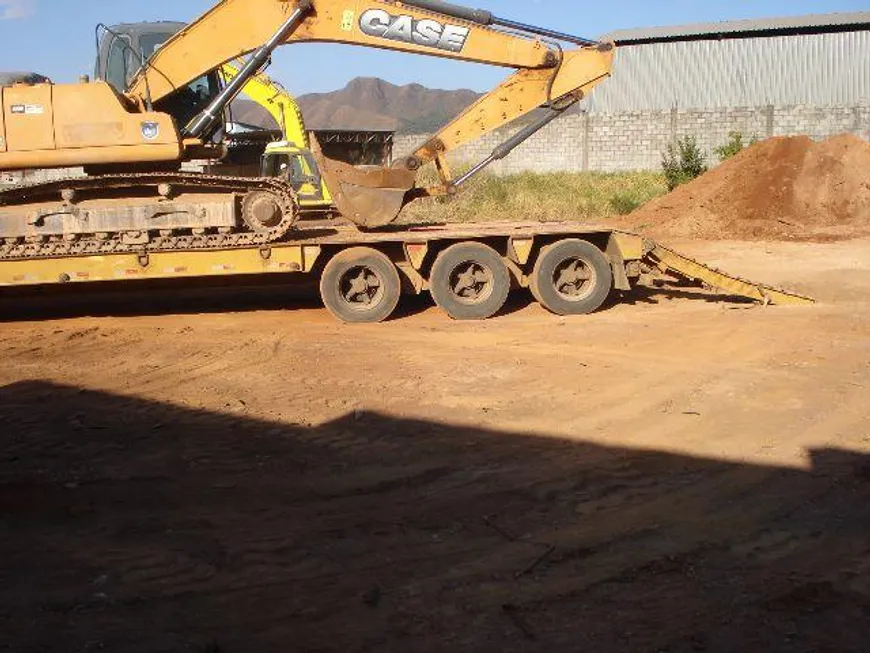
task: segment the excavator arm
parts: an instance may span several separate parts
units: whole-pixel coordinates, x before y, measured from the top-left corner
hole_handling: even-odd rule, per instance
[[[614,52],[612,44],[599,43],[498,18],[485,10],[473,10],[436,0],[223,0],[166,42],[137,74],[126,95],[144,111],[204,74],[232,60],[252,54],[239,73],[201,114],[184,127],[182,134],[188,146],[197,146],[201,137],[219,121],[221,112],[251,77],[259,73],[276,46],[298,42],[324,42],[341,43],[486,64],[514,69],[514,73],[418,148],[414,154],[390,169],[362,170],[338,162],[321,159],[321,168],[341,212],[362,226],[378,226],[392,221],[407,202],[423,194],[450,194],[494,160],[502,158],[523,141],[565,111],[610,74]],[[458,179],[452,177],[445,154],[544,106],[547,112]],[[435,161],[443,184],[424,192],[412,191],[417,171],[423,164]],[[563,41],[580,46],[564,49]]]
[[[282,130],[282,140],[268,144],[264,151],[262,174],[266,176],[277,176],[285,173],[280,171],[281,164],[287,165],[286,171],[303,208],[316,211],[329,211],[332,206],[332,199],[328,186],[324,181],[317,162],[310,151],[309,139],[300,107],[292,95],[278,82],[261,72],[250,78],[243,89],[244,94],[269,113]],[[236,60],[223,65],[218,73],[225,85],[240,75],[245,63]]]

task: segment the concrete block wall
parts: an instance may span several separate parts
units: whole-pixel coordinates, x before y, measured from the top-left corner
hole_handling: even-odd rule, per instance
[[[841,133],[852,133],[870,141],[870,105],[865,106],[825,108],[805,106],[774,109],[773,135],[788,135],[794,133],[805,134],[817,140]]]
[[[719,162],[712,150],[727,142],[729,132],[740,131],[746,139],[786,135],[807,135],[817,140],[848,132],[870,141],[870,105],[851,107],[775,107],[771,106],[723,108],[703,110],[640,111],[614,114],[576,114],[563,117],[550,125],[515,151],[506,159],[490,167],[495,174],[509,174],[522,172],[659,170],[663,151],[672,139],[694,134],[712,166]],[[515,129],[507,127],[463,147],[450,155],[454,163],[472,163],[484,159],[497,144],[505,140]],[[429,138],[429,134],[397,135],[394,142],[394,157],[406,156]]]
[[[719,162],[712,150],[727,141],[729,132],[738,130],[746,138],[791,135],[807,135],[817,140],[843,133],[852,133],[870,141],[870,104],[850,107],[774,106],[725,108],[702,110],[635,111],[615,114],[583,113],[568,115],[552,123],[502,161],[495,164],[489,169],[497,175],[524,172],[552,172],[660,170],[662,152],[674,138],[694,134],[712,166]],[[457,164],[479,162],[516,130],[507,127],[471,143],[451,154],[451,160]],[[31,171],[24,173],[7,173],[0,177],[0,183],[48,180],[83,174],[80,168]],[[396,135],[393,150],[394,158],[408,155],[429,138],[430,134]]]

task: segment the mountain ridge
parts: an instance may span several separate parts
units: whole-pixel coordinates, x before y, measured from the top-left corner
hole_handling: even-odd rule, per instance
[[[429,134],[438,131],[484,95],[468,89],[449,90],[431,89],[417,83],[396,85],[375,77],[359,77],[350,81],[344,88],[330,92],[305,94],[297,97],[308,130],[348,130],[352,131],[387,130],[403,134]],[[232,121],[266,129],[277,129],[277,125],[265,109],[243,96],[232,103]],[[541,116],[538,109],[519,120],[525,123]],[[568,112],[575,114],[577,107]]]
[[[448,90],[431,89],[419,84],[396,85],[376,77],[359,77],[350,81],[344,88],[325,93],[313,93],[302,95],[296,98],[303,112],[307,128],[311,130],[345,129],[350,130],[392,130],[402,133],[425,133],[440,129],[483,95],[469,89]]]

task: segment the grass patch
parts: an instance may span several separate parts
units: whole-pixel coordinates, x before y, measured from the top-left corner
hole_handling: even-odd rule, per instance
[[[654,198],[667,193],[667,188],[663,174],[650,172],[612,173],[560,173],[527,173],[499,176],[484,173],[470,183],[454,198],[427,198],[413,203],[401,214],[400,221],[405,223],[490,221],[509,220],[600,222],[614,216],[627,214]],[[437,178],[433,170],[422,171],[418,184],[425,185],[436,183]]]
[[[610,207],[619,215],[628,215],[640,206],[642,205],[643,201],[635,195],[627,193],[619,193],[610,198]]]

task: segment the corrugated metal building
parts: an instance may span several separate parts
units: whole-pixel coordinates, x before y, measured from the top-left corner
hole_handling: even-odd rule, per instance
[[[587,109],[592,112],[611,113],[652,110],[768,106],[870,106],[870,12],[814,15],[792,18],[740,21],[619,31],[605,35],[602,39],[615,41],[619,47],[612,79],[597,88],[588,100]]]

